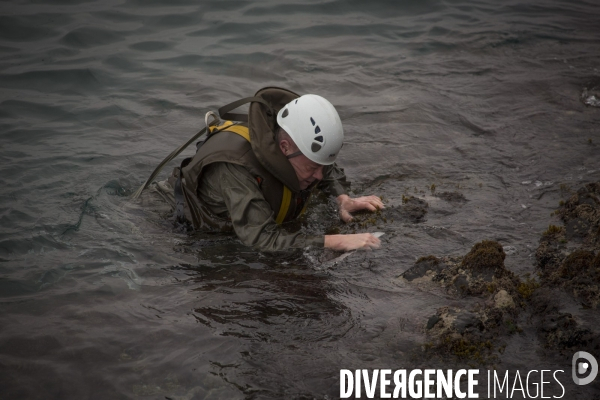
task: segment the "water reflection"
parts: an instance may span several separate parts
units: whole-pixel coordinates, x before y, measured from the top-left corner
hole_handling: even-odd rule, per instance
[[[330,340],[343,336],[353,325],[349,309],[343,304],[333,299],[331,294],[337,291],[327,274],[315,272],[306,262],[301,253],[297,252],[277,257],[261,255],[257,257],[245,259],[240,258],[238,253],[236,260],[208,265],[182,265],[172,268],[181,271],[185,271],[189,278],[186,283],[197,296],[192,316],[199,322],[214,329],[216,333],[226,336],[234,336],[250,340],[270,343],[281,342],[291,343]]]

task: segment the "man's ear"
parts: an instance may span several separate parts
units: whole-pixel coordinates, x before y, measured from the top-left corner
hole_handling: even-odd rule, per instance
[[[290,150],[290,143],[286,140],[284,139],[279,142],[280,151],[281,150],[283,154],[287,156]]]

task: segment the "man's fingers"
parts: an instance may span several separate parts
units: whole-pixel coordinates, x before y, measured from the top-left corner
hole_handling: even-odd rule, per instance
[[[375,249],[380,247],[381,243],[380,239],[371,234],[370,233],[371,238],[372,238],[370,242],[371,243],[371,247]]]
[[[366,203],[364,208],[368,209],[368,210],[373,212],[377,211],[378,208],[374,205],[370,203]]]
[[[346,223],[350,222],[353,218],[350,213],[346,210],[345,209],[341,209],[340,212],[340,218]]]
[[[379,248],[381,243],[379,239],[373,235],[371,234],[365,234],[366,236],[363,246],[361,248],[363,249],[370,250]]]
[[[362,207],[363,208],[367,208],[366,204],[369,204],[376,208],[382,209],[386,207],[385,206],[379,197],[375,196],[365,196],[367,197],[363,197],[355,199]]]
[[[379,209],[384,208],[379,204],[375,202],[368,201],[364,201],[359,203],[358,203],[356,207],[354,208],[357,210],[363,209],[367,209],[370,211],[376,211]]]
[[[369,196],[369,202],[375,206],[379,208],[385,208],[385,206],[379,197],[375,196]]]
[[[379,197],[375,196],[365,196],[353,199],[346,196],[344,201],[340,203],[340,207],[339,214],[341,219],[346,223],[350,222],[353,218],[350,213],[361,210],[367,210],[375,213],[379,209],[386,208]]]
[[[368,233],[362,233],[358,234],[338,235],[325,235],[325,247],[331,248],[335,250],[344,251],[348,251],[360,249],[363,250],[371,250],[378,249],[381,244],[380,240],[372,234]]]

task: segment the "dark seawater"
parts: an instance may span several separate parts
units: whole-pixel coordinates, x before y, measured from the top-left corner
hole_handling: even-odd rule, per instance
[[[419,357],[426,321],[440,306],[465,303],[441,292],[433,294],[396,279],[422,255],[464,255],[478,240],[498,240],[507,250],[506,267],[521,276],[534,272],[534,256],[541,233],[558,219],[550,215],[569,192],[600,179],[600,6],[594,0],[556,1],[328,1],[282,2],[162,0],[50,1],[0,1],[0,399],[138,399],[337,398],[340,368],[443,368]],[[321,262],[329,256],[318,251],[269,255],[243,247],[232,236],[192,236],[173,229],[168,218],[149,205],[128,199],[160,161],[202,127],[205,113],[267,85],[326,96],[338,109],[345,125],[346,142],[339,161],[352,181],[354,192],[383,195],[389,206],[402,207],[402,194],[412,194],[429,203],[428,211],[421,223],[399,218],[369,230],[385,230],[382,250],[356,253],[331,268]],[[524,332],[509,339],[499,367],[564,369],[570,377],[569,359],[542,349],[536,333],[525,324]],[[321,202],[307,215],[304,229],[320,233],[338,224],[332,211]],[[600,390],[597,382],[589,386],[569,388],[571,397],[590,398]],[[598,313],[573,305],[573,315],[598,323]],[[450,202],[435,196],[435,192],[459,192],[468,201]]]

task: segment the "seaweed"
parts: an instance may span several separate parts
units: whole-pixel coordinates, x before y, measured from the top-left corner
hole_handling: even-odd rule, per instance
[[[548,229],[541,234],[544,236],[550,236],[562,233],[563,231],[563,227],[558,226],[554,225],[550,224],[552,225],[549,225]]]
[[[485,240],[474,245],[470,252],[466,255],[464,257],[461,265],[466,268],[472,271],[497,270],[504,270],[504,260],[506,256],[502,246],[498,242]]]
[[[528,276],[525,281],[521,281],[517,287],[517,291],[523,299],[528,300],[533,294],[540,286],[539,282]]]

